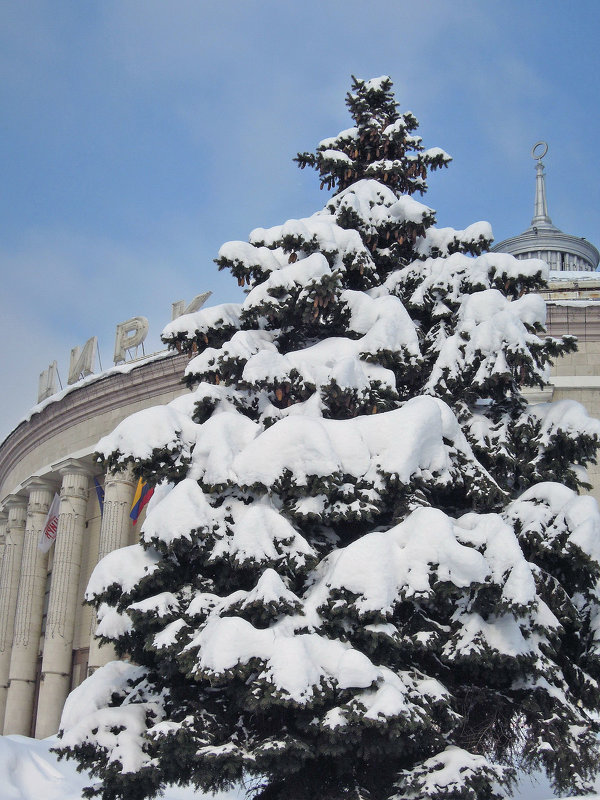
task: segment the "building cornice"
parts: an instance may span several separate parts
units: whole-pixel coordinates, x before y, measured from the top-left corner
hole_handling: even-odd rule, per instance
[[[491,248],[491,252],[503,252],[515,255],[531,252],[542,251],[549,251],[566,252],[576,255],[590,263],[590,269],[595,269],[600,260],[600,251],[586,239],[567,234],[555,228],[541,227],[535,229],[528,229],[520,235],[503,240]]]
[[[187,359],[185,355],[175,355],[171,357],[145,362],[125,373],[113,372],[98,380],[75,387],[59,401],[50,403],[17,426],[0,445],[0,493],[14,488],[4,486],[6,478],[22,459],[45,442],[67,431],[77,424],[86,422],[108,412],[117,412],[142,401],[146,402],[169,393],[184,392],[182,380]],[[121,413],[121,419],[128,414],[126,410]],[[70,454],[65,452],[57,455],[62,457]]]

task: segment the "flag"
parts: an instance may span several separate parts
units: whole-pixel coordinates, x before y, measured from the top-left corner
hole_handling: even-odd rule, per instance
[[[60,499],[58,494],[55,493],[54,497],[47,514],[38,545],[38,547],[42,552],[47,553],[56,540],[59,512]]]
[[[140,478],[137,485],[130,513],[130,517],[135,525],[143,509],[151,498],[154,492],[154,488],[152,488],[144,481]]]
[[[100,513],[101,517],[103,516],[104,500],[105,495],[105,491],[103,487],[99,483],[95,475],[94,478],[94,483],[96,491],[100,509]]]

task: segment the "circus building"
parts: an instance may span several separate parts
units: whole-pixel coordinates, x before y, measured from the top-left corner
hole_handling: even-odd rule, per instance
[[[95,337],[72,351],[67,386],[60,390],[56,384],[56,361],[41,374],[37,404],[0,444],[0,731],[43,738],[56,732],[67,693],[114,655],[109,647],[99,647],[94,635],[97,623],[91,608],[83,603],[86,584],[95,565],[108,552],[135,542],[144,514],[134,523],[137,482],[129,472],[103,475],[93,457],[97,442],[127,416],[142,409],[169,402],[186,391],[182,379],[186,357],[165,351],[138,358],[149,324],[140,316],[117,325],[113,368],[100,373],[94,373]],[[553,225],[548,213],[543,162],[545,146],[535,148],[536,172],[534,217],[524,233],[496,244],[494,251],[511,253],[518,258],[545,257],[553,271],[548,293],[548,326],[551,334],[574,333],[579,337],[580,351],[557,362],[547,388],[531,397],[534,402],[571,399],[582,401],[592,415],[600,417],[600,273],[595,272],[600,254],[587,240],[566,234]],[[198,310],[209,295],[199,295],[186,307],[182,301],[173,305],[173,318]],[[56,512],[56,541],[40,545],[52,504]],[[600,498],[600,473],[590,475]]]
[[[144,515],[134,525],[137,482],[129,472],[104,476],[93,457],[97,441],[130,414],[152,406],[167,403],[187,390],[181,381],[186,358],[167,351],[138,357],[148,330],[148,321],[143,317],[135,317],[117,326],[113,368],[98,374],[93,372],[97,343],[94,336],[81,348],[72,349],[67,387],[58,391],[56,361],[40,377],[38,403],[0,445],[0,731],[43,738],[57,731],[64,702],[69,692],[94,670],[114,657],[110,648],[100,648],[93,635],[97,623],[90,607],[83,604],[85,587],[96,563],[109,551],[134,543]],[[173,305],[173,318],[198,309],[210,294],[198,295],[185,309],[183,301]],[[48,516],[55,516],[55,542],[42,535]]]

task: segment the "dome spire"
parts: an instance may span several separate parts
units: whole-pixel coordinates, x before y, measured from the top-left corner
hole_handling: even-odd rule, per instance
[[[536,185],[534,209],[534,214],[531,224],[534,227],[548,225],[553,225],[548,213],[545,182],[544,166],[541,159],[546,155],[548,148],[547,142],[539,141],[533,147],[531,153],[532,157],[537,160],[536,169]]]
[[[531,155],[536,161],[536,186],[534,212],[530,227],[521,234],[501,241],[492,248],[492,252],[506,252],[523,259],[540,258],[547,262],[551,270],[562,271],[577,271],[588,272],[596,270],[600,260],[600,252],[584,238],[564,233],[553,224],[548,214],[543,159],[548,150],[547,142],[539,141],[532,148]]]

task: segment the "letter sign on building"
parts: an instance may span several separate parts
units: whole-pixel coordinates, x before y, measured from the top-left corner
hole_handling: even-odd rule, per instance
[[[137,316],[117,325],[114,356],[114,361],[115,365],[126,361],[127,351],[142,344],[146,337],[148,332],[149,324],[147,318],[141,316]]]
[[[148,318],[141,316],[137,316],[117,325],[114,355],[114,364],[118,365],[132,359],[129,351],[142,345],[148,333],[149,327]],[[92,337],[85,344],[83,348],[75,347],[71,350],[67,385],[76,383],[83,378],[93,373],[95,356],[97,349],[97,337]],[[38,403],[57,393],[57,362],[53,361],[40,375],[38,387]],[[186,307],[184,299],[172,303],[172,321],[185,314],[191,314],[200,309],[211,295],[211,290],[195,296]]]
[[[189,314],[199,310],[210,296],[213,292],[209,291],[195,296],[186,308],[185,305],[185,301],[182,300],[172,303],[172,321],[185,314]]]
[[[94,359],[97,347],[97,337],[94,336],[87,340],[82,350],[77,346],[71,349],[69,370],[67,383],[70,385],[85,377],[93,372]]]
[[[56,393],[57,389],[56,383],[57,373],[57,362],[56,360],[51,363],[47,369],[40,373],[38,388],[38,403],[39,403]]]

